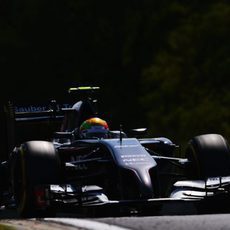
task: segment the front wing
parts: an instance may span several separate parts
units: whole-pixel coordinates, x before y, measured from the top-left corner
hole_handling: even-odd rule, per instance
[[[134,210],[138,213],[144,210],[149,210],[149,214],[156,214],[155,211],[159,212],[167,206],[174,210],[181,206],[184,211],[188,205],[193,207],[193,211],[202,213],[209,212],[229,211],[230,203],[230,177],[223,177],[219,178],[210,178],[205,181],[179,181],[175,183],[172,193],[169,197],[161,198],[127,200],[109,200],[107,196],[103,193],[103,189],[94,185],[81,187],[81,188],[70,185],[49,185],[46,189],[46,198],[47,204],[54,207],[58,210],[68,212],[76,212],[88,209],[111,210],[118,212],[125,210],[130,212]]]

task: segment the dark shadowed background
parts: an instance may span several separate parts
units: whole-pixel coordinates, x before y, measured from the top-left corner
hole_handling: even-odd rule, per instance
[[[69,0],[62,1],[28,0],[0,0],[0,62],[1,86],[1,106],[9,100],[21,103],[28,103],[41,102],[55,98],[59,100],[68,100],[67,88],[87,84],[101,87],[99,106],[103,118],[107,119],[111,127],[117,129],[121,123],[127,129],[147,126],[149,130],[149,135],[156,136],[166,136],[178,143],[185,142],[194,135],[206,133],[219,133],[229,138],[230,134],[230,76],[230,2],[222,0],[217,1],[207,0],[200,1],[158,0],[131,0],[119,1]],[[0,130],[4,130],[4,121]]]

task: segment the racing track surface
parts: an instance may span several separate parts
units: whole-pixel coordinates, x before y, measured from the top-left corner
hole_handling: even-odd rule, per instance
[[[15,220],[0,220],[4,223],[11,226],[17,226],[10,229],[24,230],[30,229],[39,230],[74,230],[72,229],[79,230],[85,229],[96,230],[138,230],[148,230],[152,229],[157,230],[164,230],[168,229],[173,230],[192,230],[196,229],[203,230],[215,230],[219,229],[224,230],[230,229],[230,214],[215,214],[211,215],[186,215],[182,216],[178,215],[174,216],[166,216],[144,217],[126,217],[116,218],[94,219],[60,218],[50,219],[46,219]],[[2,228],[0,225],[0,229],[7,229],[9,228]]]
[[[160,216],[136,217],[135,216],[129,217],[124,217],[92,218],[77,218],[68,216],[60,215],[60,217],[55,218],[33,219],[21,220],[23,219],[18,219],[12,211],[4,210],[0,210],[0,225],[0,229],[10,230],[14,229],[21,230],[33,229],[34,230],[74,230],[72,229],[79,230],[87,229],[94,230],[146,230],[152,229],[157,230],[164,230],[168,229],[173,230],[191,230],[198,229],[211,230],[222,229],[220,230],[230,229],[230,214],[209,214],[197,215],[192,206],[180,207],[165,207]],[[8,228],[5,226],[13,226],[13,228]]]

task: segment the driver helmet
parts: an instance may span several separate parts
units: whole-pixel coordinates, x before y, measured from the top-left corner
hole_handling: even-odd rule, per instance
[[[97,117],[93,117],[93,118],[88,119],[83,122],[80,127],[80,136],[83,138],[108,138],[109,136],[109,129],[108,125],[106,121],[101,119]]]

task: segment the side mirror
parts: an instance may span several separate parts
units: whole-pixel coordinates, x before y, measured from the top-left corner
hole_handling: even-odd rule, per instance
[[[140,137],[143,137],[147,132],[147,128],[138,128],[136,129],[131,129],[129,133],[130,136],[133,137],[138,137],[136,138]]]
[[[68,139],[72,139],[73,135],[73,132],[55,132],[54,134],[54,138],[60,139],[64,138]]]

